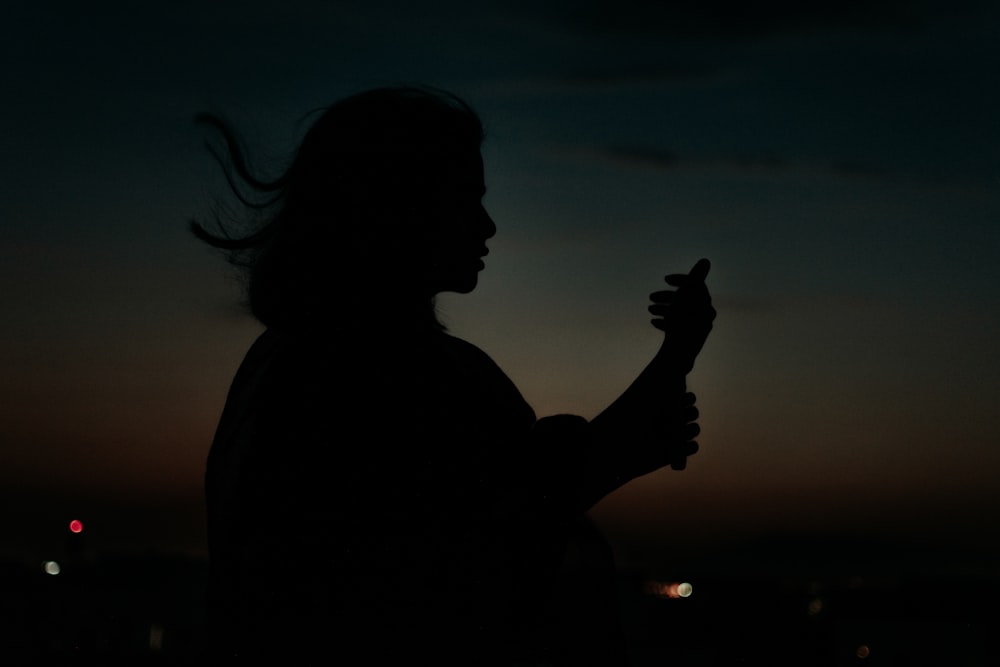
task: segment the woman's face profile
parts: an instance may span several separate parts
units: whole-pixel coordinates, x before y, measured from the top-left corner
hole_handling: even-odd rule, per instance
[[[488,253],[486,241],[496,234],[496,226],[483,205],[482,199],[485,194],[484,170],[481,155],[477,152],[457,157],[441,169],[440,185],[431,204],[428,222],[429,230],[427,241],[427,285],[434,294],[442,292],[469,293],[477,286],[479,273],[485,266],[483,259]]]

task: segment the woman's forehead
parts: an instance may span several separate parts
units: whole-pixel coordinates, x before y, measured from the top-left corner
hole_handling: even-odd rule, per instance
[[[484,165],[480,152],[474,152],[451,154],[442,162],[439,175],[446,184],[463,189],[473,189],[479,191],[484,190]]]

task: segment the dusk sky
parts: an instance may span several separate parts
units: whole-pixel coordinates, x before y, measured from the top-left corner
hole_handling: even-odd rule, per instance
[[[753,3],[562,0],[463,2],[251,2],[90,3],[18,2],[6,7],[0,29],[3,58],[0,151],[0,365],[0,514],[20,543],[74,518],[84,519],[109,542],[198,551],[203,465],[232,375],[261,327],[239,310],[240,290],[227,263],[188,234],[188,219],[205,216],[226,187],[192,119],[200,111],[220,112],[237,123],[260,165],[278,170],[304,131],[306,113],[366,87],[425,82],[467,98],[485,120],[486,204],[499,228],[476,293],[440,299],[441,317],[453,333],[484,348],[512,378],[539,416],[565,411],[593,417],[626,387],[657,349],[660,333],[649,324],[648,293],[663,288],[662,278],[707,257],[718,320],[689,383],[699,400],[702,450],[683,473],[660,470],[615,493],[592,512],[626,561],[651,545],[712,542],[772,532],[856,532],[864,535],[956,538],[969,545],[1000,546],[1000,408],[1000,4],[988,2]]]

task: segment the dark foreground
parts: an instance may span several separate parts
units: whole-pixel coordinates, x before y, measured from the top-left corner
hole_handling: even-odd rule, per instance
[[[652,665],[946,665],[958,667],[1000,664],[1000,581],[992,554],[938,554],[859,541],[762,540],[684,563],[666,564],[656,572],[619,571],[621,611],[633,667]],[[188,665],[197,661],[203,643],[205,620],[202,600],[206,573],[204,560],[138,553],[99,556],[69,552],[57,567],[10,558],[0,562],[0,664]]]

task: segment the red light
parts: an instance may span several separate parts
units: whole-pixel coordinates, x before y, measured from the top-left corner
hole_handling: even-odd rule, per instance
[[[81,521],[77,520],[72,520],[69,524],[69,528],[71,532],[78,534],[78,533],[82,533],[83,529],[83,525]]]

